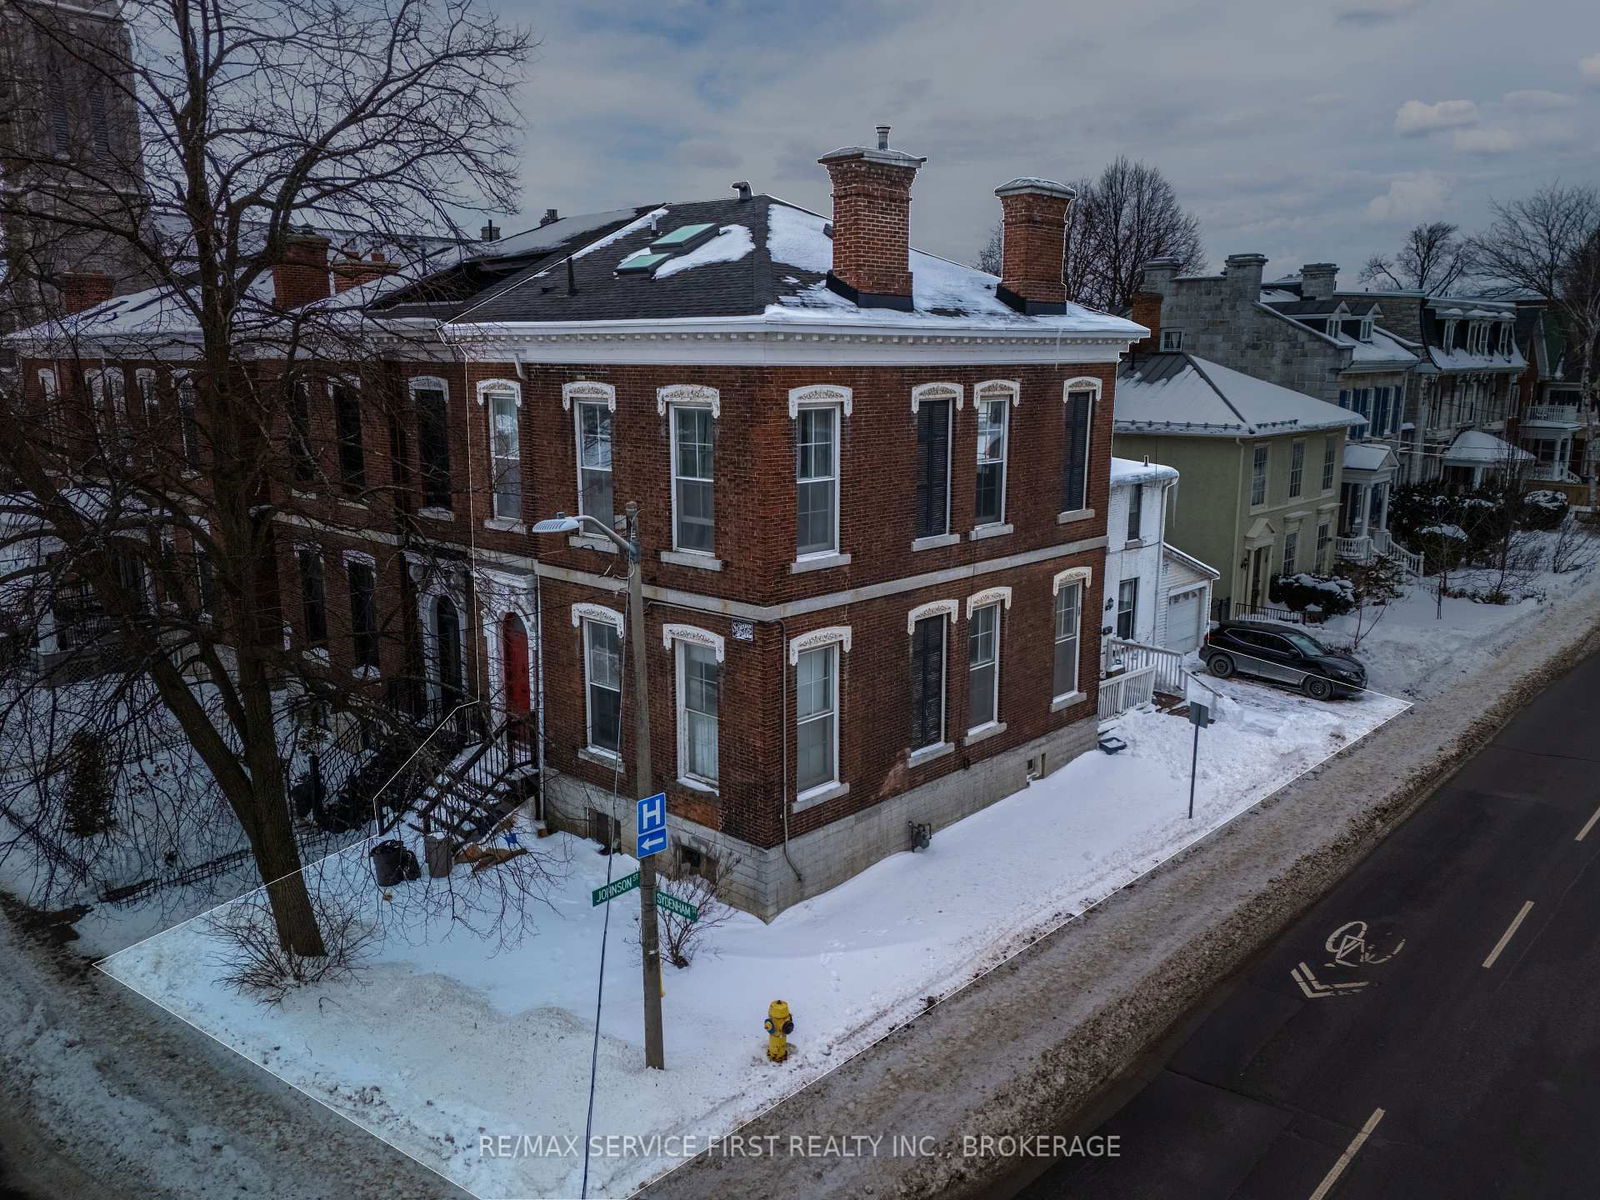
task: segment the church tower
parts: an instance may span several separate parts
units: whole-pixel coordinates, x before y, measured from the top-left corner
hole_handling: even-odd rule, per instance
[[[26,326],[56,312],[77,311],[109,297],[149,285],[122,231],[138,228],[144,219],[144,183],[130,33],[117,0],[6,0],[0,7],[0,264],[1,272],[0,329]]]

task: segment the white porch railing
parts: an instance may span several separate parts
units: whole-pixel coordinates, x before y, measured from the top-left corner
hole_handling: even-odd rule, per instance
[[[1537,464],[1527,470],[1527,477],[1532,480],[1537,481],[1571,483],[1582,483],[1582,478],[1561,464]]]
[[[1099,681],[1098,717],[1100,721],[1106,721],[1142,704],[1150,703],[1154,697],[1157,669],[1155,665],[1151,664]]]
[[[1523,419],[1524,424],[1546,422],[1562,424],[1580,424],[1583,420],[1577,405],[1533,405],[1528,408]]]
[[[1423,556],[1408,550],[1395,541],[1387,530],[1375,530],[1370,533],[1353,537],[1336,537],[1335,542],[1336,555],[1339,559],[1365,564],[1379,555],[1395,558],[1409,574],[1420,577],[1424,572]]]
[[[1120,668],[1126,673],[1152,666],[1155,672],[1155,690],[1170,695],[1185,696],[1186,673],[1182,665],[1184,656],[1181,652],[1126,640],[1111,636],[1102,638],[1102,675]]]

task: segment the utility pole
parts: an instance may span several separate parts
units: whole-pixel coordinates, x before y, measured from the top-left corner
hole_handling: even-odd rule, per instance
[[[652,772],[650,710],[647,659],[647,642],[642,583],[642,556],[639,538],[637,502],[629,501],[626,506],[626,533],[628,545],[628,587],[635,697],[634,713],[635,801],[655,795]],[[640,930],[643,953],[643,985],[646,1067],[664,1070],[664,1051],[661,968],[656,906],[657,884],[654,854],[640,858]]]

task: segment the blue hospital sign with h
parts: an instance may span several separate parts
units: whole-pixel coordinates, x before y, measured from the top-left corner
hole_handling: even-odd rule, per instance
[[[668,844],[666,813],[666,794],[661,792],[637,801],[637,842],[636,857],[642,859],[666,849]]]

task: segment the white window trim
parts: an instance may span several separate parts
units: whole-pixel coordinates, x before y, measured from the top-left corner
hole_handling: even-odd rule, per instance
[[[953,411],[961,410],[964,390],[961,384],[947,382],[930,382],[914,386],[911,391],[911,410],[914,415],[924,400],[933,401],[953,400]]]
[[[1161,328],[1160,333],[1160,350],[1168,352],[1175,352],[1182,350],[1183,334],[1183,329]]]
[[[617,631],[619,638],[625,639],[626,635],[624,615],[620,612],[601,605],[585,602],[579,602],[571,605],[571,619],[573,627],[580,628],[583,621],[588,620],[611,624]]]
[[[353,562],[357,562],[372,568],[376,571],[377,564],[373,555],[364,551],[353,549],[344,549],[341,554],[341,562],[346,566]]]
[[[848,792],[850,786],[841,780],[840,739],[842,720],[842,699],[840,685],[842,674],[841,651],[848,654],[850,646],[850,632],[848,627],[833,627],[801,636],[791,642],[791,666],[797,666],[800,653],[830,647],[837,647],[830,657],[831,672],[830,691],[832,699],[832,748],[833,778],[796,793],[792,806],[796,811],[842,796]],[[842,631],[844,637],[826,639],[810,644],[798,645],[808,637]],[[794,722],[794,734],[798,746],[800,722],[797,704]],[[795,768],[797,786],[798,762]]]
[[[407,380],[407,388],[408,396],[413,396],[416,392],[425,390],[440,391],[444,396],[448,407],[450,392],[448,381],[442,377],[432,376],[418,376]]]
[[[1307,441],[1304,437],[1291,440],[1287,485],[1288,489],[1287,495],[1289,499],[1300,499],[1304,493],[1304,478],[1307,455]],[[1297,451],[1299,462],[1298,469],[1296,465]]]
[[[1002,655],[1003,613],[997,612],[994,634],[994,647],[992,695],[993,718],[976,726],[969,726],[963,739],[964,744],[973,742],[1003,731],[1007,726],[1000,718],[1000,691]],[[1003,609],[1009,609],[1010,587],[978,593],[968,599],[967,616],[970,621],[975,608],[993,606]],[[970,643],[971,631],[969,630],[969,649],[967,669],[969,695],[972,666],[970,658]],[[985,600],[984,596],[1004,592],[1004,597],[994,596]],[[975,599],[981,602],[974,606]]]
[[[672,385],[657,389],[658,415],[668,416],[669,478],[672,546],[670,550],[661,552],[664,561],[679,562],[685,565],[699,565],[698,560],[717,564],[713,569],[720,570],[722,564],[715,554],[716,529],[713,515],[713,548],[708,551],[685,548],[678,545],[677,501],[679,466],[679,452],[675,419],[669,415],[671,409],[679,407],[709,409],[713,423],[720,417],[720,399],[717,390],[694,385]],[[715,514],[715,429],[713,429],[713,510]],[[680,557],[667,560],[667,553]]]
[[[996,519],[975,525],[968,535],[969,539],[973,540],[1010,533],[1014,528],[1007,524],[1008,493],[1011,480],[1010,462],[1011,456],[1013,424],[1011,420],[1011,410],[1019,401],[1013,396],[1005,392],[980,398],[975,387],[974,392],[974,411],[978,414],[981,422],[982,405],[990,401],[1011,399],[1012,403],[1002,409],[1004,425],[1001,456],[999,460],[1001,471],[1000,510]],[[978,462],[973,462],[974,475],[972,479],[975,487]]]
[[[844,654],[851,651],[853,639],[853,630],[851,626],[829,626],[810,631],[796,636],[788,642],[788,657],[790,666],[796,666],[801,653],[835,643],[840,645]]]
[[[679,405],[690,407],[710,407],[714,421],[721,417],[720,390],[701,385],[689,384],[675,384],[657,388],[657,415],[666,415],[670,406]]]
[[[1250,511],[1256,511],[1269,507],[1271,503],[1270,478],[1272,463],[1272,450],[1270,442],[1264,441],[1250,442],[1250,467],[1247,483],[1249,490],[1247,497],[1247,506]],[[1260,501],[1254,500],[1255,488],[1255,460],[1257,452],[1262,450],[1266,451],[1262,473],[1262,497]]]
[[[1078,589],[1078,601],[1076,607],[1077,625],[1072,639],[1077,643],[1078,661],[1074,670],[1074,686],[1072,690],[1052,695],[1052,708],[1058,710],[1085,697],[1080,686],[1081,682],[1083,638],[1083,618],[1089,583],[1088,568],[1081,568],[1084,574],[1076,575],[1071,571],[1061,572],[1056,578],[1052,598],[1051,620],[1052,646],[1051,666],[1053,675],[1055,647],[1060,641],[1055,631],[1055,610],[1061,592],[1070,586]]]
[[[571,410],[574,435],[574,467],[577,490],[576,495],[576,510],[579,515],[591,515],[584,512],[584,476],[582,422],[582,408],[586,405],[597,405],[605,402],[605,398],[576,392],[576,403],[571,402],[568,390],[583,386],[569,384],[563,386],[563,408]],[[614,544],[602,537],[579,535],[572,541],[585,545],[592,544],[597,548],[608,550],[614,549]],[[614,463],[607,471],[612,477],[612,504],[615,517],[615,472]],[[608,407],[608,412],[614,414],[615,410],[614,389]],[[615,427],[613,423],[610,433],[611,448],[614,452]]]
[[[142,367],[134,370],[135,391],[139,396],[142,405],[147,409],[159,406],[159,396],[157,388],[157,372],[154,368]],[[149,385],[147,392],[145,387],[147,381]]]
[[[1089,495],[1088,476],[1094,462],[1094,417],[1103,396],[1103,383],[1099,378],[1088,376],[1077,376],[1063,382],[1062,402],[1065,407],[1075,393],[1090,392],[1090,415],[1085,440],[1085,492],[1083,500],[1085,507],[1077,510],[1066,510],[1058,513],[1058,523],[1064,523],[1093,515],[1093,509],[1089,507]]]
[[[596,623],[609,623],[607,616],[594,616],[586,614],[582,619],[577,616],[577,609],[584,606],[574,605],[574,624],[579,628],[584,693],[585,745],[580,753],[598,757],[605,762],[615,762],[621,759],[620,752],[598,746],[593,739],[593,711],[590,694],[594,686],[590,660],[590,647],[584,620]],[[620,677],[617,682],[617,690],[619,698],[619,711],[624,682]],[[622,730],[619,724],[618,735],[619,748],[622,740]],[[619,644],[623,637],[619,624],[618,629]],[[601,613],[610,613],[610,610],[600,609]]]
[[[974,404],[993,399],[1004,397],[1009,399],[1013,408],[1019,407],[1021,402],[1020,383],[1014,380],[996,379],[978,383],[973,387]]]
[[[476,385],[476,400],[485,411],[488,439],[485,449],[490,472],[489,516],[484,523],[486,527],[499,530],[520,531],[526,527],[522,519],[522,498],[519,496],[518,517],[500,517],[495,511],[496,491],[494,473],[495,464],[493,414],[488,396],[495,393],[509,393],[513,398],[515,407],[520,410],[523,403],[522,387],[518,381],[505,379],[480,380]],[[520,428],[517,440],[517,452],[519,467],[522,459]]]
[[[965,604],[965,613],[969,621],[976,608],[999,602],[1007,611],[1011,607],[1012,591],[1011,586],[998,586],[980,591],[967,597]]]
[[[1066,586],[1077,583],[1081,583],[1087,591],[1092,582],[1093,576],[1093,567],[1071,567],[1054,574],[1052,582],[1052,598],[1056,595]]]
[[[609,411],[616,412],[616,390],[613,385],[597,381],[575,381],[563,384],[561,393],[563,410],[572,411],[575,402],[588,403],[605,403]]]
[[[719,669],[724,661],[723,640],[720,636],[697,628],[684,625],[666,625],[663,630],[665,647],[673,653],[674,671],[677,781],[696,790],[716,792],[720,784],[720,738],[721,696],[720,676],[718,684],[718,710],[716,717],[718,728],[718,779],[711,779],[688,772],[684,765],[688,760],[688,727],[686,697],[686,679],[684,647],[690,645],[713,648]]]
[[[521,383],[515,380],[498,378],[482,380],[477,383],[475,387],[477,401],[480,406],[486,406],[488,396],[491,392],[500,391],[510,392],[514,397],[516,405],[521,408],[523,400]]]
[[[725,660],[725,642],[722,636],[702,628],[685,624],[668,623],[663,626],[663,648],[671,650],[675,642],[686,642],[712,649],[719,664]]]
[[[849,564],[850,556],[842,551],[841,543],[842,525],[842,458],[843,416],[849,416],[852,410],[851,389],[819,384],[789,390],[788,402],[790,418],[797,421],[802,409],[834,409],[832,481],[833,485],[833,532],[831,549],[801,553],[797,549],[792,570],[803,569],[806,565],[831,566]],[[798,490],[800,481],[796,470],[795,481],[798,525]]]
[[[959,619],[960,613],[960,601],[953,598],[931,602],[911,609],[907,615],[907,635],[914,633],[916,624],[921,620],[940,615],[946,616],[953,625]]]

